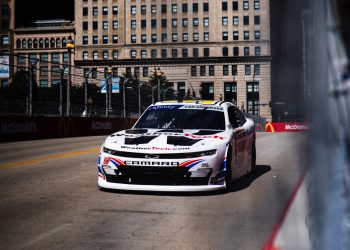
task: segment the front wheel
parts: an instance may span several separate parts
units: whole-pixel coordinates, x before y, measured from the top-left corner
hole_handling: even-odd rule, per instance
[[[225,178],[226,190],[229,191],[232,189],[233,184],[232,173],[232,169],[231,164],[232,154],[229,148],[229,152],[226,161],[226,169]]]

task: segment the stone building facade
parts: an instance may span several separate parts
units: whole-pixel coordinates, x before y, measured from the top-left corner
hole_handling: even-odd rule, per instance
[[[241,108],[251,113],[260,115],[267,118],[271,118],[271,110],[269,106],[271,99],[271,68],[270,45],[269,0],[235,0],[231,1],[203,0],[180,0],[176,1],[152,0],[75,0],[75,26],[76,30],[75,45],[75,62],[77,66],[92,70],[93,78],[100,79],[108,67],[112,67],[114,75],[130,72],[139,76],[142,81],[147,81],[150,74],[159,68],[173,85],[174,90],[178,93],[184,93],[190,90],[195,92],[196,96],[202,99],[222,99],[233,100]]]

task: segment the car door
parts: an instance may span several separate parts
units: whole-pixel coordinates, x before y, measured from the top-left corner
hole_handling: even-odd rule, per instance
[[[228,108],[228,114],[230,123],[234,130],[233,138],[231,139],[232,157],[232,161],[231,163],[233,175],[235,177],[239,177],[243,175],[245,170],[246,161],[245,150],[246,145],[245,130],[242,125],[242,123],[237,114],[233,106]]]

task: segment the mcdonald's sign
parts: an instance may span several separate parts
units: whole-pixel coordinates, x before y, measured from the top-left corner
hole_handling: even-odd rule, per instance
[[[283,123],[282,123],[269,122],[265,124],[265,131],[274,133],[275,132],[303,132],[309,130],[309,126],[304,123],[297,122]]]

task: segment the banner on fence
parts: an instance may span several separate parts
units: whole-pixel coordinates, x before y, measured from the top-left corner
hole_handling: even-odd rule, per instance
[[[0,78],[9,78],[9,56],[0,56]]]
[[[120,78],[118,77],[114,78],[112,78],[112,93],[120,93]],[[101,93],[106,93],[106,80],[107,79],[103,78],[99,80],[101,80]]]
[[[307,131],[309,128],[309,126],[304,123],[298,122],[276,123],[278,122],[269,122],[265,124],[266,132],[300,132]]]

